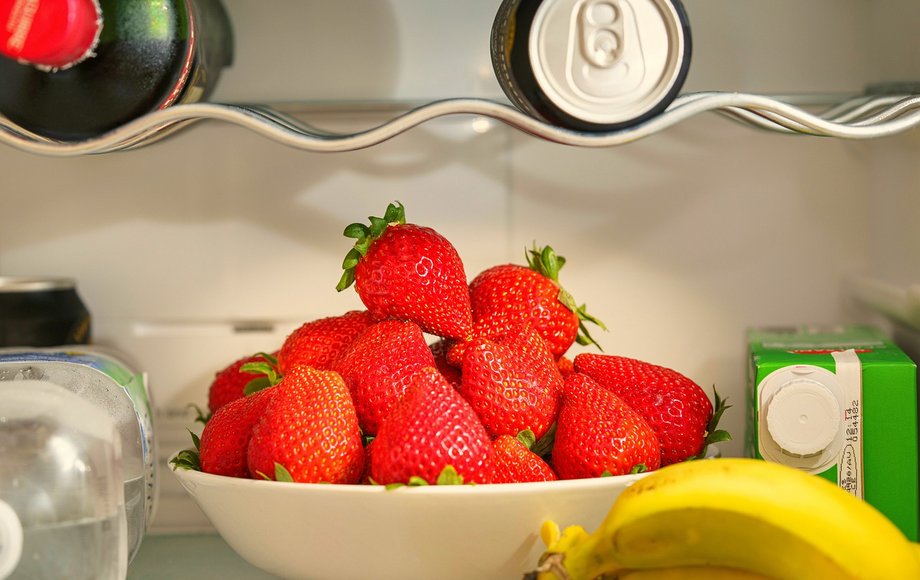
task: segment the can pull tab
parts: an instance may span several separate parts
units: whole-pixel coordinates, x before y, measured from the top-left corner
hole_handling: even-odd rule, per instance
[[[631,93],[639,87],[645,76],[645,66],[635,13],[629,0],[581,0],[576,12],[574,31],[576,49],[571,51],[568,63],[571,81],[576,91],[591,100],[599,99],[618,98]]]
[[[609,68],[615,65],[623,56],[624,34],[623,15],[619,0],[596,0],[584,2],[581,7],[578,17],[578,28],[584,57],[593,65],[599,68]]]

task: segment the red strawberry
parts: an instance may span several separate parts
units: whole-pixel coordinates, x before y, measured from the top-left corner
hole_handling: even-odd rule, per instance
[[[248,467],[253,477],[265,476],[274,479],[289,479],[297,482],[318,483],[358,483],[364,469],[365,453],[355,410],[347,388],[339,375],[331,371],[322,371],[306,366],[299,366],[289,371],[278,385],[270,389],[277,391],[253,431],[248,450]]]
[[[253,363],[270,362],[263,353],[244,357],[237,360],[218,372],[209,387],[208,398],[208,408],[212,414],[225,405],[244,396],[244,389],[248,383],[263,376],[256,373],[241,371],[241,367],[246,364]]]
[[[465,348],[460,392],[477,414],[492,437],[503,435],[514,435],[528,428],[539,438],[545,434],[555,419],[559,400],[559,387],[547,379],[547,373],[535,360],[524,354],[484,338],[475,338]]]
[[[557,359],[557,366],[563,378],[567,377],[575,373],[574,362],[570,359],[564,356]]]
[[[587,313],[584,305],[578,307],[570,294],[559,285],[558,274],[565,262],[564,257],[557,256],[550,246],[539,250],[535,247],[527,253],[528,267],[511,264],[492,267],[479,274],[470,284],[470,295],[474,324],[474,335],[498,340],[522,322],[531,325],[544,339],[555,359],[562,356],[577,339],[580,344],[597,344],[588,332],[584,322],[591,322],[607,330],[601,322]]]
[[[642,417],[617,396],[601,387],[587,375],[575,374],[565,380],[563,402],[558,418],[552,457],[556,472],[561,479],[569,479],[599,477],[606,474],[619,475],[627,474],[638,468],[651,471],[660,466],[660,446],[655,433]]]
[[[493,446],[495,453],[495,472],[491,483],[509,483],[547,481],[554,481],[558,479],[556,475],[547,463],[530,449],[534,441],[534,435],[525,431],[524,441],[520,433],[517,438],[509,435],[502,435],[493,441]]]
[[[538,372],[538,377],[541,383],[549,385],[556,392],[561,394],[564,380],[559,367],[553,357],[545,341],[539,333],[527,324],[519,326],[503,338],[495,341],[513,350],[518,356],[531,360]]]
[[[358,239],[342,264],[345,271],[337,287],[340,292],[354,283],[359,296],[369,311],[379,318],[391,317],[415,322],[426,332],[442,337],[468,339],[472,332],[472,320],[469,295],[463,264],[455,248],[442,236],[430,228],[405,223],[404,208],[398,203],[388,205],[384,218],[370,217],[371,227],[356,223],[348,226],[344,232],[345,236]]]
[[[223,406],[215,412],[205,425],[201,435],[199,449],[201,470],[207,473],[236,477],[250,477],[247,465],[247,451],[253,429],[264,413],[265,409],[277,392],[273,386],[259,391],[250,396],[239,398]]]
[[[452,467],[464,482],[487,483],[491,481],[494,468],[493,461],[494,452],[488,434],[469,404],[453,389],[436,369],[432,367],[420,370],[414,377],[402,400],[382,424],[378,436],[374,439],[371,471],[373,480],[381,484],[410,483],[410,479],[419,478],[434,485],[447,467]]]
[[[413,375],[422,368],[435,366],[435,361],[421,330],[415,323],[406,321],[386,320],[370,326],[358,336],[335,363],[334,368],[341,375],[349,389],[356,408],[361,428],[365,435],[376,435],[381,421],[391,412],[406,390]]]
[[[718,431],[709,423],[714,417],[713,406],[704,391],[694,382],[685,376],[673,370],[649,363],[625,357],[582,353],[574,358],[575,371],[590,376],[603,387],[621,398],[641,415],[655,431],[661,444],[662,466],[676,463],[701,454],[706,444],[723,439],[727,434],[723,431]],[[716,421],[725,407],[721,402],[715,417]]]
[[[278,354],[278,368],[282,375],[297,365],[308,365],[320,370],[330,370],[335,360],[357,335],[375,321],[368,311],[351,311],[342,315],[325,318],[307,322],[292,332],[284,342]]]
[[[434,358],[435,366],[453,387],[459,388],[461,381],[461,370],[448,361],[447,355],[452,345],[452,342],[444,339],[440,339],[429,346]]]

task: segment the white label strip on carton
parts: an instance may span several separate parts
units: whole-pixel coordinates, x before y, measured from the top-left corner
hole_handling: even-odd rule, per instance
[[[844,392],[845,402],[843,413],[844,441],[837,464],[837,474],[838,486],[861,500],[864,496],[863,475],[862,414],[862,382],[861,363],[854,349],[832,352],[836,365],[836,376]]]

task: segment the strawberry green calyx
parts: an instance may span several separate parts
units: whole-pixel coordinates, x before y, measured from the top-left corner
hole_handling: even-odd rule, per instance
[[[366,254],[371,244],[383,234],[388,226],[405,224],[405,207],[397,201],[388,205],[383,217],[369,216],[370,227],[360,223],[352,223],[344,229],[343,236],[357,240],[354,246],[347,254],[342,265],[344,271],[336,288],[340,292],[352,285],[355,279],[354,268]]]
[[[452,465],[446,465],[438,476],[434,485],[442,486],[447,485],[465,485],[463,478]],[[423,478],[418,476],[413,476],[409,478],[408,483],[393,483],[385,485],[385,489],[389,490],[404,487],[419,487],[431,485]],[[468,485],[475,485],[473,482]]]
[[[281,463],[275,462],[274,466],[275,470],[275,481],[284,482],[294,482],[293,476],[291,474]]]
[[[206,413],[197,405],[191,402],[187,407],[196,412],[196,416],[193,422],[198,422],[205,426],[210,419],[213,413]]]
[[[189,433],[193,441],[194,449],[186,449],[179,452],[176,455],[170,462],[174,470],[179,469],[201,471],[200,458],[200,437],[189,429]]]
[[[529,429],[525,429],[516,434],[516,439],[522,443],[528,450],[532,450],[537,440],[533,431]]]
[[[591,322],[606,332],[607,328],[603,322],[587,312],[585,303],[579,306],[572,295],[559,284],[559,272],[566,263],[566,259],[562,256],[558,256],[550,245],[540,248],[534,243],[533,248],[526,251],[526,257],[529,267],[554,282],[559,289],[558,300],[578,317],[579,323],[579,332],[576,338],[577,343],[581,345],[593,345],[603,352],[601,347],[591,335],[586,324]]]
[[[726,430],[722,429],[718,429],[718,425],[725,410],[732,406],[727,404],[728,399],[720,397],[714,385],[713,387],[714,398],[713,413],[712,417],[708,423],[703,446],[699,454],[688,458],[688,460],[701,459],[705,458],[709,445],[724,441],[728,441],[732,439],[731,434]]]
[[[264,359],[263,361],[246,363],[240,367],[240,372],[263,375],[253,379],[244,386],[244,395],[248,396],[268,387],[278,384],[282,378],[277,369],[277,361],[275,357],[266,353],[257,353]]]

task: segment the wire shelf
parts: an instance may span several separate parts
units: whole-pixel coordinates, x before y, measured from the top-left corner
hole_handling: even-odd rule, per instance
[[[135,148],[154,142],[196,122],[207,120],[224,122],[243,127],[282,145],[313,152],[342,152],[372,147],[433,119],[453,115],[476,115],[494,119],[518,130],[555,143],[580,147],[602,148],[623,145],[650,136],[702,113],[715,112],[755,128],[780,133],[831,137],[845,139],[875,139],[904,132],[920,125],[920,94],[885,94],[881,95],[777,97],[733,92],[699,92],[681,95],[661,114],[639,125],[608,133],[587,133],[559,128],[528,116],[506,103],[484,99],[450,99],[431,102],[410,109],[373,128],[353,133],[334,133],[315,128],[269,105],[200,103],[174,106],[148,114],[96,138],[78,142],[61,142],[30,133],[0,115],[0,142],[27,152],[60,157],[107,153]],[[820,112],[809,112],[816,106],[824,107]]]

